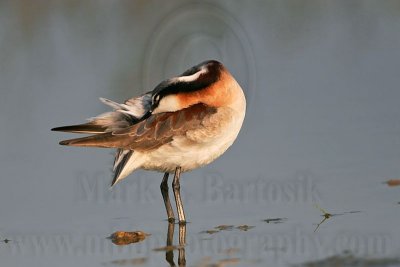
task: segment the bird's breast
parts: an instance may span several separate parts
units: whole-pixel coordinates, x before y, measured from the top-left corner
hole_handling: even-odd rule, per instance
[[[224,153],[232,144],[236,138],[240,130],[244,117],[244,112],[240,113],[233,109],[228,107],[218,108],[217,112],[204,118],[201,127],[191,130],[180,136],[175,136],[171,142],[162,146],[155,150],[147,153],[145,162],[141,168],[152,170],[156,170],[164,172],[173,172],[179,165],[183,171],[189,171],[210,163]]]

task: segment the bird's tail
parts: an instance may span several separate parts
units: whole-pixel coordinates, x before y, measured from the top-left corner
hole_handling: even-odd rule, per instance
[[[113,167],[114,175],[111,185],[115,184],[131,173],[137,167],[135,164],[134,151],[121,148],[125,146],[126,139],[113,135],[112,132],[126,128],[135,124],[149,116],[152,101],[151,97],[151,93],[146,93],[141,96],[129,99],[122,104],[103,98],[99,98],[103,103],[113,108],[114,111],[104,113],[91,119],[87,123],[53,128],[52,131],[57,131],[86,134],[93,134],[90,136],[61,141],[60,145],[92,147],[117,148]]]

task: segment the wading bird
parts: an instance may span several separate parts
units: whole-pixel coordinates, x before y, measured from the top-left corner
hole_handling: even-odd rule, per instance
[[[166,208],[169,221],[174,221],[174,215],[168,194],[168,177],[170,173],[174,173],[174,178],[172,183],[178,215],[179,223],[185,223],[186,221],[180,194],[180,178],[181,172],[186,172],[208,164],[220,156],[232,145],[240,130],[245,116],[246,102],[244,94],[239,84],[221,63],[214,60],[210,60],[190,68],[179,76],[162,81],[155,89],[144,94],[127,100],[122,104],[103,98],[99,99],[114,110],[90,119],[86,124],[59,127],[51,130],[77,133],[92,134],[86,137],[60,141],[61,145],[73,146],[113,148],[117,149],[113,168],[114,174],[112,186],[137,169],[152,170],[165,173],[160,187]]]

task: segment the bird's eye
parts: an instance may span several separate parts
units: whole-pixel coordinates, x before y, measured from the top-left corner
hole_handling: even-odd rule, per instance
[[[151,107],[150,111],[152,112],[159,104],[160,96],[160,95],[155,95],[154,97],[153,95]]]

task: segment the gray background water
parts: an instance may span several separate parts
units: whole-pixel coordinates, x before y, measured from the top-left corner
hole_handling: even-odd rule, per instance
[[[284,266],[340,255],[347,251],[359,258],[392,258],[399,254],[400,188],[391,188],[381,182],[400,177],[400,1],[311,1],[4,1],[0,2],[0,161],[1,175],[0,198],[0,240],[12,241],[0,243],[0,264],[6,266],[104,266],[139,264],[131,259],[143,259],[143,266],[166,266],[165,253],[152,250],[164,245],[167,232],[166,216],[159,188],[162,174],[138,171],[110,190],[112,155],[108,150],[60,147],[58,141],[72,136],[49,131],[52,127],[76,123],[107,110],[97,97],[105,97],[119,101],[151,89],[161,80],[183,72],[187,68],[209,58],[221,60],[236,77],[246,92],[248,107],[246,119],[238,140],[225,155],[208,166],[184,175],[182,182],[184,202],[188,219],[186,255],[187,266],[201,266],[208,257],[214,263],[223,258],[240,258],[239,266]],[[143,242],[123,247],[114,246],[106,237],[116,230],[129,231],[140,230],[153,234]],[[246,224],[256,227],[247,231],[235,229],[210,235],[201,232],[223,224],[236,226]],[[323,217],[316,205],[331,213],[360,211],[330,218],[314,230]],[[277,224],[263,222],[269,218],[288,218]],[[232,248],[239,249],[229,256],[224,251]]]

